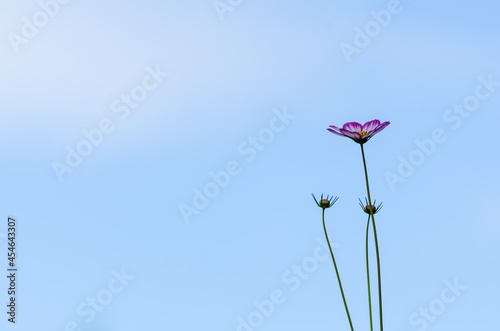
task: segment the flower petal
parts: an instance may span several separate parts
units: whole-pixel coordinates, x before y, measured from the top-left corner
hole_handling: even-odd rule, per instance
[[[338,132],[341,132],[339,131],[340,129],[339,128],[333,125],[331,125],[328,127]]]
[[[343,134],[339,132],[340,129],[334,126],[330,126],[330,128],[327,128],[327,130],[335,134],[340,136],[344,136]]]
[[[372,121],[366,122],[363,126],[361,131],[366,131],[367,133],[371,131],[376,129],[380,124],[380,121],[378,120],[374,120]]]
[[[357,140],[361,140],[362,138],[360,134],[356,132],[352,132],[344,129],[340,129],[340,131],[344,136],[348,137],[357,141]]]
[[[388,121],[386,122],[385,122],[380,125],[374,130],[370,133],[369,133],[366,135],[370,137],[370,138],[376,134],[381,131],[391,123]]]
[[[354,122],[349,122],[345,124],[344,125],[342,129],[345,130],[352,132],[362,131],[362,126],[360,123]]]

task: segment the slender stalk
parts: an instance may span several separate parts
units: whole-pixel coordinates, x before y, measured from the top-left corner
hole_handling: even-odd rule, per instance
[[[369,269],[369,251],[368,247],[369,241],[369,232],[370,218],[370,214],[368,217],[366,232],[366,266],[367,274],[368,294],[369,307],[370,325],[370,330],[373,331],[373,319],[372,315],[371,294],[370,276]]]
[[[377,262],[378,282],[379,302],[380,324],[380,331],[383,331],[383,323],[382,300],[381,278],[380,263],[380,259],[378,243],[377,235],[374,217],[372,208],[370,208],[370,213],[372,221],[374,236],[375,245],[376,251]],[[369,205],[372,205],[371,201],[369,185],[368,176],[365,157],[364,153],[363,144],[360,144],[361,148],[364,168],[366,181],[367,192]]]
[[[345,308],[349,322],[351,330],[354,331],[353,326],[348,308],[345,297],[340,277],[332,249],[330,243],[327,232],[326,228],[324,215],[325,213],[325,208],[323,208],[322,218],[323,222],[324,231],[331,255],[334,266],[339,284],[339,285]]]

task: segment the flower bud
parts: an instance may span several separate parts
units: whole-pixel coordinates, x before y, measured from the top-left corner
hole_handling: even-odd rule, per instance
[[[370,214],[375,214],[377,210],[377,208],[375,206],[371,205],[366,205],[364,209],[365,213]]]
[[[321,196],[319,202],[318,201],[315,197],[313,193],[312,195],[316,203],[319,207],[324,209],[329,208],[335,204],[335,203],[338,199],[338,197],[334,197],[334,196],[331,197],[328,195],[325,200],[325,198],[323,198],[323,193]]]
[[[376,200],[374,200],[374,204],[373,205],[369,204],[367,199],[365,198],[366,203],[364,205],[360,199],[357,200],[359,200],[359,204],[362,209],[365,213],[369,215],[376,214],[382,207],[382,203],[380,203],[377,207],[376,204]]]
[[[322,208],[329,208],[330,204],[330,200],[325,199],[321,199],[319,202],[319,206]]]

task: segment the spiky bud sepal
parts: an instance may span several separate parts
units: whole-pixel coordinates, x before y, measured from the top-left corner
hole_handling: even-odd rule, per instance
[[[315,197],[313,193],[312,195],[316,203],[320,208],[324,209],[332,207],[336,202],[338,199],[338,197],[331,196],[331,198],[328,194],[326,198],[323,197],[323,195],[322,193],[319,203],[318,201]]]
[[[370,205],[368,202],[367,198],[365,198],[365,204],[363,204],[361,200],[358,197],[360,207],[361,207],[363,211],[369,215],[378,213],[383,206],[383,203],[380,203],[377,207],[376,204],[376,200],[374,200],[373,205]]]

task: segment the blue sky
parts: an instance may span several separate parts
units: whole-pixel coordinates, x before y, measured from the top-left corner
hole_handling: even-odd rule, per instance
[[[15,329],[104,331],[109,330],[264,330],[349,330],[331,260],[325,258],[321,213],[310,193],[339,195],[338,203],[325,214],[355,328],[369,329],[364,252],[365,215],[356,202],[366,195],[360,145],[325,131],[328,126],[377,119],[392,123],[365,145],[372,196],[385,205],[376,218],[381,253],[385,328],[389,330],[494,330],[500,292],[498,256],[500,227],[496,210],[500,180],[496,124],[500,119],[500,78],[497,3],[493,1],[321,1],[296,2],[274,1],[110,1],[104,3],[92,1],[26,0],[0,3],[0,94],[2,101],[0,143],[3,152],[1,205],[5,222],[0,231],[1,246],[7,254],[7,216],[18,220],[18,323],[1,322],[7,330]]]

